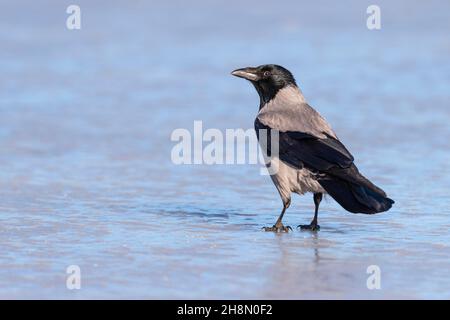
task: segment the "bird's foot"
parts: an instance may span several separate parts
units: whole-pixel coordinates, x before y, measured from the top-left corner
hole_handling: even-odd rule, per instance
[[[262,229],[267,232],[274,232],[278,233],[280,232],[284,232],[288,233],[290,229],[291,232],[292,230],[293,229],[289,226],[284,226],[284,225],[280,223],[281,224],[276,224],[271,227],[263,227]]]
[[[320,225],[319,225],[316,223],[312,223],[308,225],[300,225],[296,227],[299,228],[302,230],[317,231],[321,230],[320,229]]]

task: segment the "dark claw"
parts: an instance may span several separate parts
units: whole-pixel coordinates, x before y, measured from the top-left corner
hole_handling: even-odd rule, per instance
[[[300,225],[296,227],[299,228],[302,230],[317,231],[321,230],[320,229],[320,225],[316,224],[311,224],[307,225]]]

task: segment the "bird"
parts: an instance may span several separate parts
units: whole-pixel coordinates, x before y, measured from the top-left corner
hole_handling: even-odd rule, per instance
[[[321,229],[318,220],[319,206],[325,193],[330,196],[346,210],[352,213],[374,214],[389,210],[395,202],[388,197],[385,192],[360,173],[354,162],[354,157],[339,139],[329,123],[313,108],[308,104],[294,77],[290,71],[280,65],[272,64],[267,64],[256,67],[249,67],[237,69],[230,73],[234,76],[245,79],[252,83],[260,98],[259,109],[254,124],[260,147],[266,147],[266,155],[270,156],[270,161],[265,165],[277,168],[270,175],[281,198],[283,205],[281,213],[272,227],[264,227],[264,231],[281,232],[289,232],[293,228],[283,225],[282,220],[286,211],[290,206],[292,192],[301,195],[312,192],[315,207],[313,219],[310,224],[300,225],[296,228],[303,230],[317,231]],[[275,132],[278,136],[278,151],[276,156],[274,147],[270,141]],[[261,130],[266,130],[267,142],[262,141]]]

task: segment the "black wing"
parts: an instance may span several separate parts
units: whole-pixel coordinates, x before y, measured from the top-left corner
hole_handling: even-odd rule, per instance
[[[300,169],[305,167],[316,174],[316,179],[329,194],[346,209],[351,212],[358,212],[371,214],[388,210],[393,205],[394,201],[386,197],[385,192],[359,173],[358,169],[354,164],[354,159],[351,154],[339,140],[324,133],[326,138],[319,138],[303,132],[293,131],[279,132],[279,146],[278,155],[281,161],[295,168]],[[260,135],[259,130],[263,129],[267,130],[267,155],[272,155],[272,151],[270,141],[272,130],[257,119],[256,118],[255,124],[258,140]]]
[[[349,168],[353,165],[354,158],[340,141],[324,133],[326,137],[325,139],[319,138],[309,134],[301,132],[287,131],[289,132],[279,132],[279,158],[284,162],[296,168],[300,169],[305,166],[314,171],[326,172],[333,171],[334,168],[341,169]],[[268,144],[267,151],[270,156],[271,152],[271,147],[270,143],[271,129],[256,119],[255,122],[255,129],[259,140],[259,130],[263,129],[267,130]]]

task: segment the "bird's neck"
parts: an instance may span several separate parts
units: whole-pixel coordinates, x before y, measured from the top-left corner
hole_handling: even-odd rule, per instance
[[[301,91],[298,87],[294,85],[290,85],[280,89],[272,96],[267,100],[267,96],[261,95],[258,91],[260,98],[260,104],[259,109],[261,110],[264,106],[273,104],[282,106],[287,103],[291,104],[292,103],[306,103],[305,97]]]

